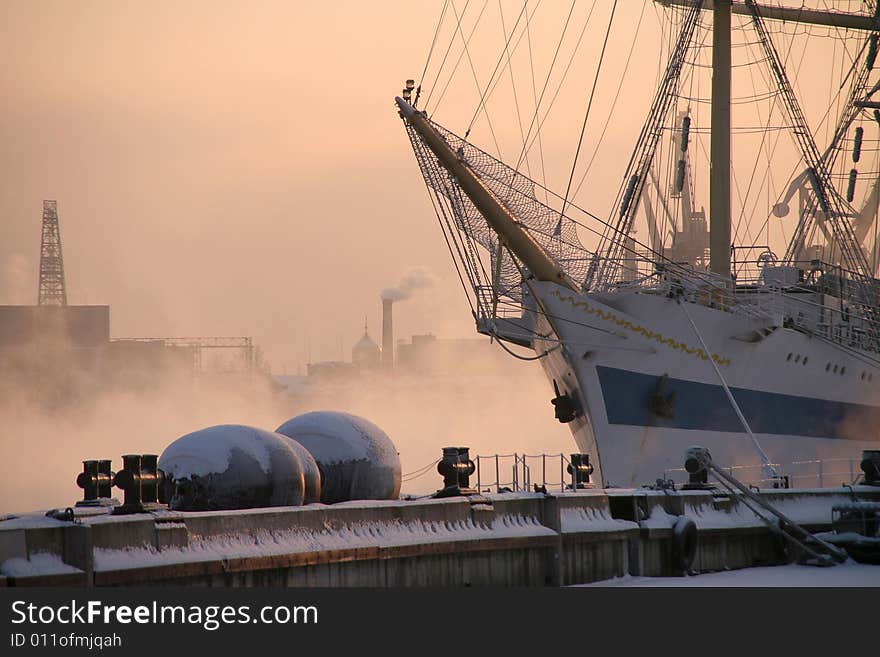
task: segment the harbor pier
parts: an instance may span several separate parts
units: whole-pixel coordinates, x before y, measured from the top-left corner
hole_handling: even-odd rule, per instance
[[[709,490],[596,489],[552,494],[518,492],[416,500],[363,501],[230,511],[190,512],[162,510],[130,515],[112,515],[108,507],[78,508],[71,513],[10,516],[0,522],[0,586],[220,586],[369,587],[566,586],[625,576],[670,576],[786,563],[792,559],[782,540],[735,495]],[[838,488],[764,490],[758,494],[794,521],[814,532],[831,530],[832,507],[857,501],[880,502],[880,488],[873,485]]]

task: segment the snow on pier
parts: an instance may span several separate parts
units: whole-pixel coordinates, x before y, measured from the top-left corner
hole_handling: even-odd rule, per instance
[[[453,586],[481,585],[554,586],[610,580],[622,584],[653,577],[784,564],[790,559],[779,539],[735,496],[709,491],[677,491],[610,489],[549,494],[509,493],[438,499],[366,501],[216,512],[175,512],[164,510],[132,515],[110,515],[106,509],[78,509],[74,520],[59,520],[39,513],[0,520],[0,585],[156,585],[165,584],[333,586]],[[770,490],[760,493],[790,517],[814,531],[830,530],[833,506],[854,500],[880,501],[880,487],[858,486],[853,488],[802,490]],[[676,533],[682,517],[694,522],[698,539],[691,555]]]

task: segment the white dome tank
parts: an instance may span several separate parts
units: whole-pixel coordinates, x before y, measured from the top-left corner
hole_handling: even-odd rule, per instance
[[[169,505],[171,509],[189,511],[238,509],[280,506],[298,506],[302,504],[306,493],[304,468],[296,450],[284,436],[258,428],[241,425],[218,425],[196,431],[181,437],[168,446],[159,458],[159,468],[172,477],[174,491]]]
[[[375,499],[395,499],[399,497],[401,481],[401,466],[396,448],[384,431],[366,419],[347,413],[331,411],[318,411],[300,415],[282,424],[276,431],[297,441],[313,456],[321,473],[321,502],[329,504],[341,501]]]
[[[316,461],[309,451],[297,441],[281,434],[277,434],[287,441],[292,448],[296,452],[303,470],[305,489],[303,504],[307,504],[316,503],[321,501],[321,473]]]

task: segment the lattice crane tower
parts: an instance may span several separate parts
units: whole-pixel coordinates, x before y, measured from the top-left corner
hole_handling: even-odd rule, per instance
[[[41,249],[38,300],[38,306],[51,305],[66,306],[67,302],[62,250],[56,200],[43,200]]]

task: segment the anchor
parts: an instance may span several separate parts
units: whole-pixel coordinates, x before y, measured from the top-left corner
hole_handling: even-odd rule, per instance
[[[562,394],[555,379],[554,378],[553,383],[556,396],[551,402],[555,408],[555,417],[561,423],[568,423],[574,420],[580,413],[580,407],[578,403],[570,394],[566,393]]]
[[[651,411],[660,418],[669,419],[674,419],[674,403],[676,396],[675,390],[665,395],[666,383],[668,379],[668,375],[664,373],[658,380],[654,390],[649,397],[649,406]]]

